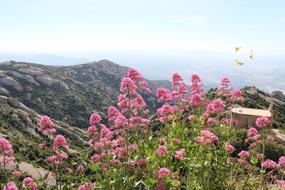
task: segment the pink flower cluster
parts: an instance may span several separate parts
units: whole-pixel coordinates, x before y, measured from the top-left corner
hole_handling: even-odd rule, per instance
[[[224,110],[225,106],[224,102],[220,99],[215,99],[215,100],[209,103],[208,103],[205,113],[202,115],[205,117],[209,117],[211,114],[220,113]]]
[[[201,144],[212,144],[220,139],[213,133],[207,130],[201,130],[200,132],[200,136],[196,138],[196,141]]]
[[[193,106],[200,107],[203,105],[203,99],[205,94],[204,92],[203,85],[199,76],[195,74],[193,74],[191,78],[192,85],[191,98],[189,102],[189,104]]]
[[[130,78],[126,77],[127,78],[123,78],[121,82],[121,85],[120,90],[123,94],[127,93],[132,94],[134,94],[136,89],[137,89],[137,87],[134,81]]]
[[[276,180],[276,184],[280,187],[279,188],[285,189],[285,180]]]
[[[40,120],[40,126],[39,130],[43,135],[48,136],[48,135],[56,133],[56,129],[54,128],[54,124],[51,119],[47,116],[42,116]]]
[[[55,150],[62,148],[65,150],[68,150],[69,148],[67,144],[67,142],[64,136],[60,135],[58,135],[54,138],[53,142],[52,149]]]
[[[91,127],[92,125],[96,125],[100,124],[102,119],[101,118],[101,117],[98,113],[94,112],[96,113],[92,113],[89,120],[90,120],[90,123]]]
[[[281,156],[278,161],[278,166],[283,168],[284,166],[285,168],[285,156]]]
[[[160,168],[157,172],[157,177],[160,179],[162,179],[166,177],[170,176],[171,172],[168,168]]]
[[[157,109],[157,114],[159,118],[160,122],[164,123],[172,120],[176,111],[178,110],[178,107],[176,106],[172,106],[168,104],[164,104],[162,107]]]
[[[13,150],[11,143],[6,139],[4,138],[0,138],[0,166],[3,163],[9,163],[14,161],[15,159],[12,155],[14,151]]]
[[[205,94],[203,87],[203,86],[202,82],[200,78],[197,74],[193,74],[191,77],[192,87],[192,95],[194,94],[198,94],[202,96],[206,95]]]
[[[173,100],[172,95],[170,91],[168,89],[164,88],[160,87],[162,88],[158,88],[156,94],[158,102],[169,102]]]
[[[249,128],[247,132],[247,136],[248,138],[246,140],[247,143],[253,143],[251,144],[250,145],[252,148],[255,147],[256,143],[257,145],[257,141],[261,138],[261,136],[257,130],[255,128],[251,127],[252,128]]]
[[[242,150],[238,155],[239,157],[245,159],[249,157],[250,155],[251,154],[247,151]]]
[[[256,125],[258,128],[262,128],[269,127],[269,126],[271,122],[267,117],[258,117],[256,120]]]
[[[23,188],[27,188],[31,190],[37,190],[37,185],[33,180],[31,177],[28,177],[24,179],[22,185],[23,183]]]
[[[243,95],[243,94],[240,90],[236,90],[230,85],[230,81],[229,78],[226,77],[222,79],[220,88],[218,89],[218,93],[216,93],[220,96],[228,98],[231,102],[242,102],[244,100]]]
[[[274,169],[278,167],[278,164],[275,162],[269,159],[268,159],[263,162],[261,164],[262,167],[268,169]]]
[[[132,68],[131,67],[128,71],[128,77],[134,81],[135,81],[136,85],[138,86],[147,93],[151,93],[151,89],[149,87],[148,89],[148,84],[146,80],[144,80],[144,78],[141,73],[139,73],[136,69]]]
[[[234,146],[233,146],[229,144],[227,145],[226,145],[225,149],[227,153],[231,153],[230,154],[234,152],[235,150]]]
[[[181,100],[183,100],[185,95],[188,91],[187,86],[184,82],[182,77],[177,73],[174,73],[172,76],[172,97],[173,99],[177,99],[181,98]]]
[[[156,154],[159,156],[163,156],[167,154],[168,152],[167,147],[163,145],[161,147],[160,145],[156,151]]]
[[[18,190],[18,188],[14,182],[8,182],[4,187],[4,189],[2,190]]]
[[[80,185],[77,190],[92,190],[93,189],[93,185],[91,183],[87,182],[87,183]]]
[[[175,152],[175,158],[179,160],[182,160],[186,155],[186,150],[185,149],[181,149]]]
[[[142,75],[136,70],[131,68],[128,72],[128,76],[122,80],[120,89],[121,93],[118,98],[118,109],[112,105],[108,109],[108,119],[110,126],[108,127],[100,123],[102,118],[97,113],[93,113],[91,117],[100,119],[93,119],[94,122],[90,122],[90,126],[87,131],[89,138],[89,142],[93,149],[93,154],[90,159],[90,163],[98,163],[102,171],[106,171],[111,166],[115,167],[120,166],[130,152],[138,150],[138,146],[135,144],[128,145],[125,141],[126,134],[131,130],[136,129],[134,132],[145,132],[150,124],[150,120],[146,118],[149,110],[145,109],[146,103],[143,98],[138,92],[139,91],[149,92],[147,81],[144,80]],[[127,163],[129,169],[133,167],[133,163]]]

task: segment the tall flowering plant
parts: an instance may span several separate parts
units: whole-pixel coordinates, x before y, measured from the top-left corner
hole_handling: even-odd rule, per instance
[[[49,156],[46,157],[46,162],[51,166],[52,170],[51,174],[49,175],[55,176],[56,184],[55,188],[59,190],[63,189],[63,183],[65,175],[64,174],[64,165],[68,158],[69,147],[67,143],[67,141],[63,135],[56,135],[56,129],[54,124],[51,119],[47,116],[43,116],[40,118],[39,125],[40,123],[39,130],[40,132],[43,136],[44,141],[39,145],[40,150],[45,150],[49,152]]]

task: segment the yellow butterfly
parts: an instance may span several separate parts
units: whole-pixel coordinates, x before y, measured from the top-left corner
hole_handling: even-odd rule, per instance
[[[238,66],[242,66],[244,63],[237,59],[236,60],[236,65]]]
[[[236,47],[235,50],[237,52],[241,50],[241,47]]]
[[[253,59],[253,52],[254,51],[250,50],[249,58],[252,59]]]

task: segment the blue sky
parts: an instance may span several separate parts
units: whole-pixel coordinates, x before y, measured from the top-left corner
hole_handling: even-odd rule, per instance
[[[257,53],[261,55],[281,54],[285,53],[285,34],[285,0],[180,0],[0,0],[0,52],[65,53],[80,52],[105,51],[112,51],[159,50],[172,49],[184,51],[192,50],[214,52],[231,52],[235,46],[241,46],[248,49],[253,49]]]

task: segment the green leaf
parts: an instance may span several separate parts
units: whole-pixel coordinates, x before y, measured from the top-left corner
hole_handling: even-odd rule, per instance
[[[99,165],[95,163],[93,164],[91,164],[90,168],[93,172],[97,172],[99,169]]]

